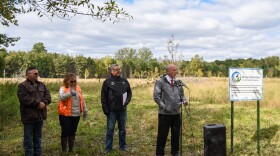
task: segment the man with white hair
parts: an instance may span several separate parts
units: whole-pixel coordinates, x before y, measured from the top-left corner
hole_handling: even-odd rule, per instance
[[[171,152],[172,156],[179,156],[179,145],[180,135],[181,123],[180,108],[183,101],[183,104],[186,100],[182,86],[178,86],[174,85],[175,83],[175,79],[177,72],[177,67],[173,64],[169,64],[166,68],[166,75],[162,77],[156,83],[154,87],[154,101],[158,104],[159,108],[158,115],[158,134],[157,139],[156,156],[162,156],[166,153],[164,151],[170,127],[171,129]]]

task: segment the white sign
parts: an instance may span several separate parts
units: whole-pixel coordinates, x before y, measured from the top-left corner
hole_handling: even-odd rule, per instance
[[[261,100],[263,97],[263,70],[259,68],[229,68],[229,97],[230,101],[234,101],[247,100],[247,101],[252,100]]]

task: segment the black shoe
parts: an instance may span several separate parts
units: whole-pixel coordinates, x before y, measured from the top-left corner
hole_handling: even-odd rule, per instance
[[[170,155],[174,156],[179,156],[181,155],[177,152]]]
[[[127,148],[120,148],[120,150],[124,152],[128,152]]]
[[[107,154],[111,152],[113,150],[109,149],[105,149],[104,153]]]

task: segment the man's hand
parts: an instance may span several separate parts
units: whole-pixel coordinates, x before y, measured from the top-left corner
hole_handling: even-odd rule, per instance
[[[44,102],[40,102],[39,107],[38,105],[38,109],[43,109],[47,106],[46,105]]]
[[[183,105],[185,106],[188,105],[188,101],[185,101],[181,102],[177,104],[179,108],[180,107]]]

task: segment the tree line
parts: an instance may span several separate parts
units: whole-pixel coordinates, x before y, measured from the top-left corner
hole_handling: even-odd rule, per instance
[[[127,47],[120,49],[112,56],[106,56],[102,58],[98,58],[84,57],[83,55],[73,56],[66,54],[61,54],[53,52],[48,52],[42,42],[34,44],[31,51],[8,51],[5,49],[0,49],[0,77],[24,77],[26,68],[30,66],[36,66],[39,70],[41,78],[63,78],[67,72],[75,73],[81,78],[103,78],[108,76],[108,67],[112,64],[119,64],[122,68],[123,76],[129,78],[156,78],[165,73],[165,66],[170,63],[174,63],[178,66],[178,75],[181,76],[208,77],[228,77],[228,70],[230,67],[241,68],[262,68],[263,70],[264,77],[280,77],[280,71],[279,56],[270,56],[265,58],[257,59],[250,58],[246,59],[235,59],[217,60],[210,62],[203,61],[203,57],[197,55],[193,56],[189,61],[177,59],[177,61],[173,62],[174,58],[166,56],[162,58],[154,58],[153,53],[149,48],[144,47],[137,50],[132,48]]]

